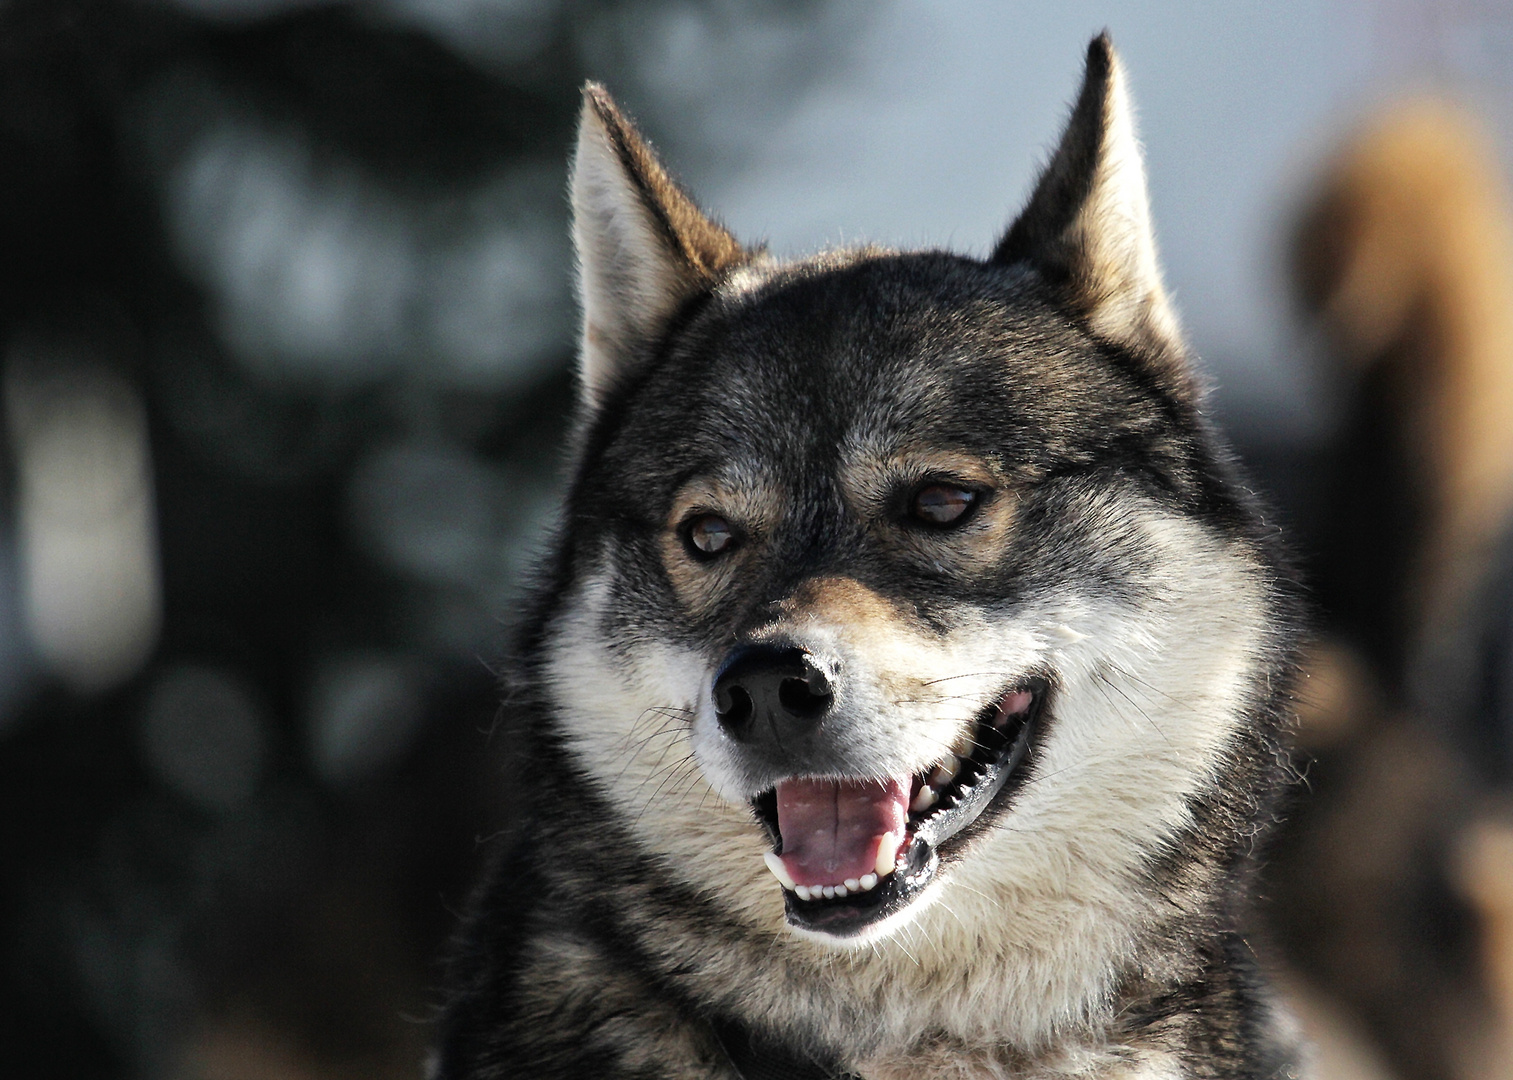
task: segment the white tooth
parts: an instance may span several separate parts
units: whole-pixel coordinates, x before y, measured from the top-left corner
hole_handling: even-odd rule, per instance
[[[849,892],[858,892],[862,890],[858,879],[846,879],[844,883],[845,886]]]
[[[832,899],[835,897],[836,893],[835,887],[831,886],[824,886],[821,891],[825,899]]]
[[[923,785],[916,794],[910,805],[910,811],[917,813],[922,812],[933,806],[939,800],[939,795],[936,789],[928,785]]]
[[[876,872],[880,879],[894,870],[897,854],[901,839],[894,834],[889,833],[883,836],[879,845],[876,862]]]
[[[791,891],[795,890],[796,884],[786,870],[781,858],[773,852],[768,852],[763,855],[767,867],[785,889]]]
[[[842,885],[835,886],[834,894],[836,898],[843,898],[848,895],[849,891],[843,883]]]
[[[870,872],[859,879],[859,884],[862,891],[869,891],[877,885],[879,879],[877,874]]]
[[[1051,632],[1061,640],[1067,643],[1075,643],[1086,639],[1086,635],[1079,632],[1064,624],[1061,624],[1051,628]]]
[[[797,885],[794,890],[798,898],[806,901],[812,898],[810,889],[805,886]]]

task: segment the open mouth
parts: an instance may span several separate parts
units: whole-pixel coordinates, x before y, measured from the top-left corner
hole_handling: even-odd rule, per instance
[[[784,888],[787,917],[791,924],[837,937],[852,936],[907,906],[925,889],[947,859],[967,842],[984,812],[1007,797],[1026,757],[1048,686],[1043,679],[1032,679],[1011,688],[981,713],[958,750],[919,773],[884,780],[786,779],[754,800],[755,813],[772,836],[777,849],[766,856],[767,865]]]

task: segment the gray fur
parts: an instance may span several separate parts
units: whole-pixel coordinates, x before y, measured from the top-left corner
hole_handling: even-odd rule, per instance
[[[1098,38],[1069,131],[1026,210],[989,262],[938,252],[843,251],[784,266],[745,252],[678,190],[601,90],[589,88],[573,186],[588,333],[577,467],[554,555],[519,638],[512,733],[535,809],[501,848],[458,942],[436,1069],[443,1078],[626,1076],[733,1077],[711,1024],[729,1025],[867,1077],[1269,1077],[1290,1075],[1289,1051],[1246,937],[1250,870],[1282,783],[1294,608],[1266,531],[1206,423],[1156,272],[1142,177],[1112,46]],[[1025,755],[981,814],[955,811],[961,832],[922,852],[921,886],[836,929],[787,892],[762,863],[775,841],[760,807],[782,776],[917,777],[948,748],[969,751],[985,720],[1023,687],[1039,688]],[[786,762],[733,739],[711,698],[722,663],[752,645],[798,648],[824,670],[835,693],[824,720]],[[970,486],[979,500],[958,527],[926,528],[907,510],[923,484]],[[729,521],[738,540],[716,558],[691,547],[688,524],[711,512]]]

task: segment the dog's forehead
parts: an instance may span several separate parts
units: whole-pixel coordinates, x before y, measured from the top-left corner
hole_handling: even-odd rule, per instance
[[[948,255],[910,254],[862,261],[850,266],[797,267],[780,274],[764,288],[751,289],[711,306],[712,333],[702,360],[711,361],[709,375],[726,378],[764,403],[785,392],[808,393],[849,415],[883,404],[894,415],[920,416],[950,403],[954,394],[971,388],[957,385],[959,379],[976,375],[976,390],[985,392],[984,375],[1005,384],[1017,358],[1030,359],[1029,352],[1060,324],[1023,277]],[[1033,377],[1032,365],[1023,374]]]
[[[669,349],[664,362],[645,386],[636,422],[660,427],[664,454],[745,463],[781,461],[789,476],[799,461],[831,470],[845,457],[891,455],[921,443],[968,452],[1021,450],[1071,426],[1065,421],[1086,397],[1069,371],[1096,364],[1096,349],[1028,285],[1010,274],[951,255],[910,255],[864,260],[848,266],[788,269],[766,282],[717,296]]]

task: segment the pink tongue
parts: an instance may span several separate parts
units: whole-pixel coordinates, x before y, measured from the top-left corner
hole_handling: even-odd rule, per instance
[[[885,782],[806,779],[780,781],[776,788],[779,831],[782,839],[782,861],[797,885],[833,885],[874,872],[881,837],[891,834],[902,840],[907,819],[911,778],[894,778]]]

